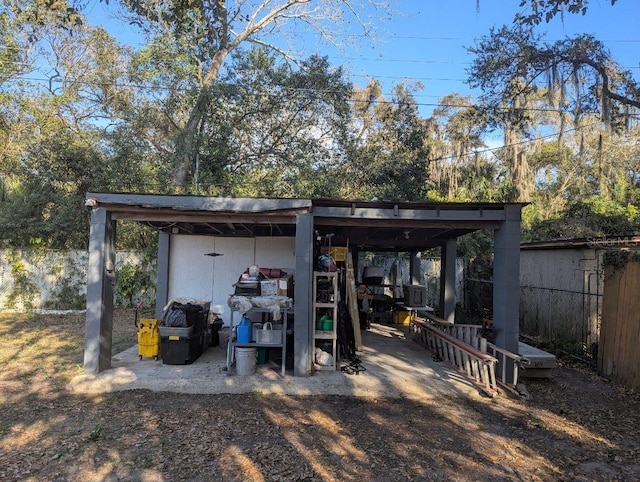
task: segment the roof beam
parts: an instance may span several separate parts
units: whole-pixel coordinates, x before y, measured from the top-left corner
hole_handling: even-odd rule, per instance
[[[504,221],[506,216],[503,209],[496,209],[492,210],[484,209],[450,209],[445,205],[422,209],[416,209],[400,208],[396,205],[389,209],[379,208],[370,208],[336,207],[314,206],[314,216],[316,219],[324,217],[331,218],[345,218],[365,220],[388,219],[432,220],[445,221],[476,220],[497,221]]]
[[[144,210],[142,211],[113,211],[113,218],[119,220],[126,220],[142,222],[148,221],[153,222],[163,222],[168,223],[177,222],[227,224],[230,218],[229,214],[186,213],[178,211],[164,211]],[[238,223],[266,225],[274,224],[295,225],[295,217],[271,215],[264,213],[260,215],[240,214],[232,216],[233,222]]]
[[[223,231],[222,231],[217,228],[211,223],[202,223],[213,231],[218,233],[219,234],[223,234]]]
[[[383,218],[379,219],[362,219],[314,217],[315,224],[319,226],[342,226],[346,227],[367,225],[370,228],[396,228],[400,229],[407,228],[431,228],[454,229],[483,229],[498,228],[501,222],[494,220],[483,220],[477,219],[467,220],[461,219],[454,221],[448,221],[441,219],[436,220],[414,219]]]
[[[228,198],[193,196],[182,196],[115,193],[87,193],[86,200],[91,205],[97,205],[104,204],[130,206],[140,206],[155,209],[161,208],[182,209],[218,212],[222,211],[233,212],[256,212],[287,210],[309,211],[312,206],[311,200],[301,199],[277,199],[255,198]],[[115,205],[108,208],[113,209]]]
[[[252,235],[254,235],[254,234],[250,228],[244,223],[240,223],[240,226],[244,229],[249,233]]]

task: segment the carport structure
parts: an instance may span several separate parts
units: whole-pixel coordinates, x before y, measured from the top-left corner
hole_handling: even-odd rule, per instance
[[[316,235],[334,234],[333,245],[348,246],[353,250],[407,252],[412,254],[411,281],[418,279],[418,253],[436,247],[441,247],[441,280],[439,316],[453,323],[455,311],[455,263],[457,238],[478,230],[494,230],[493,313],[496,345],[517,354],[519,331],[519,276],[521,203],[452,203],[332,200],[318,199],[221,198],[217,197],[106,193],[87,193],[85,204],[91,215],[84,364],[85,373],[99,373],[111,367],[111,356],[117,220],[140,222],[156,228],[159,236],[157,263],[156,317],[160,317],[169,295],[169,262],[172,235],[191,235],[239,238],[284,237],[295,239],[294,376],[309,376],[312,370],[312,281],[314,261],[314,242]]]

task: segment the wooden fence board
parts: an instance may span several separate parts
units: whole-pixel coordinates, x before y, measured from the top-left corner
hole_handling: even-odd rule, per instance
[[[608,377],[633,388],[640,388],[640,327],[640,261],[633,260],[628,262],[624,268],[606,267],[602,311],[602,318],[598,358],[598,370],[601,375]]]

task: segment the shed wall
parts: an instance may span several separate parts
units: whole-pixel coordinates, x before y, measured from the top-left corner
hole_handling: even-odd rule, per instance
[[[230,315],[227,305],[227,299],[234,291],[233,284],[237,282],[240,275],[250,266],[255,264],[261,267],[280,268],[290,274],[294,274],[295,258],[295,238],[291,237],[228,238],[216,237],[181,235],[172,235],[171,240],[169,278],[169,298],[186,297],[210,301],[214,305],[221,305],[226,308],[222,316],[226,326],[230,323]],[[211,257],[204,255],[214,252],[223,256]]]
[[[584,349],[590,349],[591,345],[598,342],[602,292],[602,279],[600,275],[601,253],[597,249],[586,248],[576,249],[522,250],[521,255],[520,280],[521,285],[520,312],[520,320],[523,333],[548,339],[578,344],[582,344]]]

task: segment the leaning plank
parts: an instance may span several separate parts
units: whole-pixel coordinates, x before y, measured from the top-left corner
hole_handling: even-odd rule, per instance
[[[352,258],[352,254],[351,250],[348,250],[347,259],[347,296],[349,312],[352,322],[354,334],[355,346],[356,351],[362,351],[362,344],[361,331],[359,317],[359,312],[357,304],[357,293],[353,268]]]

